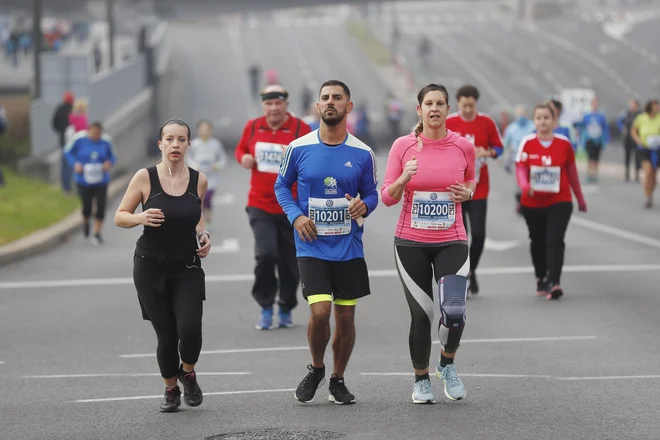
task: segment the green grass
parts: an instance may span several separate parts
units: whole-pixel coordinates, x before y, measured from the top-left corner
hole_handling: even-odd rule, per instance
[[[5,180],[5,185],[0,188],[0,246],[18,239],[38,230],[49,226],[59,221],[76,210],[80,206],[78,197],[64,195],[59,187],[49,185],[43,182],[26,178],[16,174],[7,168],[3,168]]]
[[[365,53],[377,64],[385,65],[390,64],[392,60],[392,56],[389,50],[384,43],[377,39],[365,25],[355,20],[349,20],[347,24],[348,30],[360,45]]]

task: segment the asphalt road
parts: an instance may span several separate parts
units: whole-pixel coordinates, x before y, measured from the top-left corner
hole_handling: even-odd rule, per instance
[[[295,328],[261,333],[254,329],[259,309],[250,296],[254,243],[244,210],[249,174],[232,161],[222,175],[223,187],[217,195],[212,254],[204,261],[208,293],[204,315],[204,350],[197,368],[206,399],[201,407],[168,415],[157,413],[163,389],[155,358],[156,337],[149,323],[142,321],[132,278],[132,252],[141,230],[121,230],[110,222],[104,227],[105,245],[94,247],[77,235],[51,252],[0,269],[0,415],[0,439],[199,439],[218,434],[272,428],[293,430],[316,429],[346,433],[345,439],[402,439],[410,436],[461,439],[657,439],[660,435],[657,418],[660,349],[657,345],[660,271],[660,235],[657,210],[643,210],[641,187],[606,173],[599,187],[586,189],[589,214],[574,214],[568,233],[564,288],[567,296],[557,303],[536,298],[524,222],[513,211],[513,178],[494,165],[486,250],[478,272],[482,293],[468,304],[468,322],[457,361],[468,395],[462,402],[447,402],[437,380],[433,381],[438,405],[417,407],[409,403],[413,380],[408,351],[409,313],[393,263],[392,235],[400,207],[386,208],[382,203],[366,223],[365,246],[373,293],[357,305],[357,344],[345,379],[359,401],[352,407],[329,405],[324,388],[311,404],[299,404],[292,395],[309,362],[306,335],[307,307],[303,304],[294,311]],[[177,46],[177,112],[191,121],[215,111],[216,117],[246,118],[247,83],[241,85],[243,68],[211,54],[210,50],[233,50],[222,42],[230,35],[207,27],[175,26]],[[328,56],[324,65],[322,52],[313,64],[314,80],[340,74],[357,90],[369,90],[356,72],[361,68]],[[310,39],[318,34],[317,28],[301,46],[309,55],[342,39],[341,32],[330,33],[325,43]],[[379,181],[383,178],[386,156],[378,155]],[[119,201],[113,200],[108,210],[110,221]],[[200,35],[219,40],[205,46]],[[439,346],[434,346],[432,362],[437,361]],[[606,155],[618,158],[619,152],[612,149]]]
[[[392,235],[399,209],[380,206],[366,224],[365,245],[373,294],[358,305],[357,321],[358,341],[346,377],[359,402],[355,406],[343,408],[329,404],[322,389],[313,403],[301,405],[292,396],[309,360],[305,336],[308,311],[304,305],[295,310],[296,328],[263,332],[253,330],[259,309],[250,297],[253,239],[243,210],[249,174],[233,163],[224,173],[225,186],[218,196],[213,252],[205,261],[208,296],[205,306],[204,348],[198,367],[200,382],[207,395],[203,406],[170,416],[157,413],[162,387],[154,355],[155,336],[148,322],[142,322],[131,277],[131,257],[140,230],[122,230],[109,223],[103,228],[107,244],[94,248],[78,235],[50,253],[0,269],[0,372],[2,392],[0,438],[15,439],[150,439],[203,438],[216,434],[266,428],[319,429],[347,433],[347,439],[400,439],[410,435],[494,439],[574,439],[657,438],[660,433],[656,420],[659,355],[657,311],[660,305],[656,287],[660,281],[658,211],[643,211],[640,186],[605,177],[598,190],[588,190],[589,214],[576,214],[569,228],[564,285],[567,296],[554,304],[535,297],[524,223],[513,213],[512,178],[495,167],[488,227],[489,241],[478,273],[483,293],[468,304],[468,323],[457,363],[469,395],[462,403],[444,400],[438,381],[433,381],[439,403],[425,408],[410,404],[412,381],[407,344],[409,315],[392,260]],[[386,158],[379,156],[379,169],[383,171]],[[111,216],[118,203],[114,200],[109,211]],[[435,345],[432,362],[439,353]]]
[[[269,69],[275,69],[283,86],[289,91],[289,109],[299,116],[303,115],[301,92],[305,84],[309,85],[315,96],[321,83],[329,79],[340,79],[348,85],[352,93],[352,100],[357,104],[366,102],[377,130],[381,121],[387,89],[377,78],[370,64],[364,62],[363,56],[337,17],[308,17],[305,23],[286,14],[262,14],[241,22],[173,24],[171,30],[173,35],[175,63],[177,71],[177,94],[180,105],[176,108],[177,116],[194,123],[203,117],[214,121],[217,136],[226,143],[226,147],[233,150],[247,120],[261,114],[260,103],[251,97],[248,69],[252,64],[260,65],[262,73]]]
[[[420,4],[395,3],[384,15],[384,24],[374,24],[372,28],[387,42],[390,36],[390,23],[396,19],[400,23],[402,38],[399,47],[416,75],[418,85],[437,80],[446,84],[453,90],[467,81],[478,85],[482,93],[481,109],[491,111],[500,106],[510,107],[519,103],[531,106],[550,95],[557,94],[568,88],[593,88],[599,97],[603,108],[614,117],[625,105],[628,98],[636,94],[643,98],[657,88],[654,65],[648,58],[606,35],[599,24],[585,22],[576,17],[563,17],[543,20],[533,23],[520,22],[511,14],[493,4],[477,2],[479,6],[469,9],[464,5],[445,6],[440,3]],[[432,43],[432,54],[425,69],[418,54],[419,43],[422,35],[428,36]]]

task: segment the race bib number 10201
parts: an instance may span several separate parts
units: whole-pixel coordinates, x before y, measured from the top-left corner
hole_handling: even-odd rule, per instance
[[[411,212],[411,227],[415,229],[438,230],[444,230],[450,228],[455,222],[455,203],[449,199],[449,193],[445,192],[423,192],[415,191],[413,197],[413,202]]]
[[[352,224],[350,215],[348,212],[349,202],[344,198],[308,198],[308,206],[309,216],[315,224],[317,231],[317,235],[345,235],[350,233]]]
[[[257,142],[255,145],[255,158],[257,165],[257,170],[261,172],[272,173],[278,173],[286,145],[262,142]]]

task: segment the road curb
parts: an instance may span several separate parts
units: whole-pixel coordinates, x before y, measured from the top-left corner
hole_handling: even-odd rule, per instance
[[[26,258],[35,255],[52,248],[64,241],[73,232],[79,229],[82,225],[82,218],[79,210],[77,210],[60,221],[52,225],[34,232],[26,236],[0,247],[0,267]],[[127,173],[113,179],[108,186],[108,202],[120,192],[125,190],[134,173]]]

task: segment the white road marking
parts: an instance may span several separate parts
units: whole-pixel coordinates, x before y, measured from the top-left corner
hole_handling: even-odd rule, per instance
[[[0,290],[19,289],[31,289],[61,287],[80,287],[126,285],[133,285],[133,278],[120,278],[75,279],[61,280],[26,281],[0,282]],[[635,264],[629,265],[622,264],[618,265],[586,265],[564,266],[563,271],[574,273],[629,272],[637,272],[656,271],[660,270],[660,264]],[[479,268],[479,275],[527,275],[533,273],[533,266],[514,266],[510,267],[488,268]],[[221,275],[206,275],[206,283],[243,282],[254,281],[254,274],[225,274]],[[374,278],[383,278],[398,277],[396,269],[383,269],[381,270],[369,270],[369,277]],[[643,241],[644,243],[660,248],[660,241],[656,240],[652,243]],[[575,217],[571,221],[579,219]]]
[[[161,395],[145,396],[118,397],[108,398],[84,399],[72,401],[76,403],[94,403],[101,402],[124,401],[135,400],[158,399],[163,399],[162,393]],[[232,395],[249,394],[274,393],[285,392],[292,392],[296,390],[292,388],[290,389],[273,389],[251,390],[221,392],[204,392],[204,396]]]
[[[462,339],[461,344],[472,343],[511,343],[518,342],[522,343],[531,342],[547,342],[577,340],[591,340],[596,339],[596,336],[561,336],[557,337],[535,337],[513,338],[470,339]],[[255,353],[279,351],[290,351],[309,350],[309,346],[291,346],[289,347],[268,347],[260,348],[238,349],[210,350],[203,351],[199,354],[211,354],[244,353]],[[131,354],[119,355],[120,358],[138,358],[155,357],[155,353],[151,353]],[[439,341],[434,341],[434,343],[439,343]]]
[[[459,373],[460,377],[476,377],[499,378],[537,378],[550,379],[555,377],[546,375],[536,375],[514,374],[489,374],[467,373]],[[381,373],[377,372],[364,372],[360,375],[369,376],[414,376],[414,372],[385,372]]]
[[[0,365],[4,365],[6,363],[4,361],[0,361]]]
[[[230,193],[227,193],[223,194],[219,194],[214,196],[213,201],[214,204],[223,205],[228,205],[234,203],[234,202],[236,198],[234,194]]]
[[[647,375],[625,376],[594,376],[572,377],[566,377],[546,375],[507,374],[500,374],[460,373],[460,377],[473,377],[496,378],[512,378],[517,379],[521,378],[542,379],[549,379],[561,381],[572,381],[595,380],[619,380],[642,379],[660,379],[660,375]],[[397,376],[413,376],[415,372],[362,372],[361,375],[368,376],[384,376],[388,377]]]
[[[514,248],[519,245],[519,241],[496,241],[486,237],[485,242],[485,246],[484,244],[486,250],[499,251],[506,251]]]
[[[89,378],[112,377],[160,377],[161,373],[92,373],[88,374],[71,374],[49,375],[29,375],[19,377],[22,379],[57,379],[80,378]],[[244,375],[249,375],[253,373],[249,372],[200,372],[196,375],[203,376],[221,376]]]
[[[228,253],[239,252],[239,241],[235,239],[225,239],[218,245],[214,245],[211,249],[210,253],[213,254]]]
[[[579,216],[576,216],[571,219],[571,223],[573,223],[583,227],[621,238],[628,241],[647,245],[655,248],[660,249],[660,240],[647,236],[635,233],[622,229],[607,225],[583,218]]]

